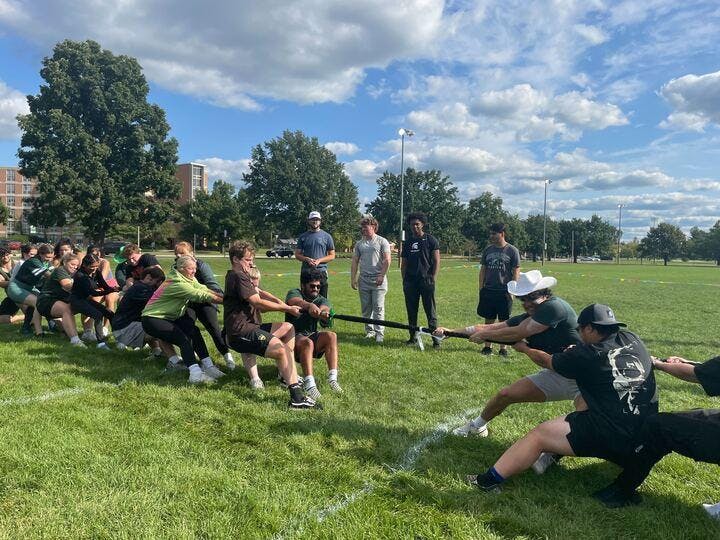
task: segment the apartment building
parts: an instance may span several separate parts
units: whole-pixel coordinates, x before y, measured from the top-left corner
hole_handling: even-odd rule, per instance
[[[0,167],[0,200],[9,210],[9,217],[6,225],[0,224],[0,237],[6,237],[13,234],[28,233],[30,228],[26,216],[32,207],[33,199],[37,196],[36,181],[23,176],[17,167]]]
[[[179,201],[181,205],[187,203],[195,198],[195,194],[200,190],[208,192],[208,174],[204,165],[192,162],[178,165],[176,171],[175,176],[182,185],[182,193]]]

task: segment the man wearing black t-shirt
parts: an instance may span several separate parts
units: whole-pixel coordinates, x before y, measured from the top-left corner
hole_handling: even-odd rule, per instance
[[[401,255],[401,271],[408,322],[411,327],[417,327],[419,303],[421,298],[429,328],[436,329],[437,323],[435,296],[435,285],[440,263],[439,244],[436,238],[429,234],[425,233],[424,228],[427,223],[427,215],[417,212],[408,215],[407,222],[412,232],[410,239],[403,244]],[[415,333],[411,328],[410,339],[406,342],[409,346],[415,344]],[[440,340],[433,339],[433,347],[439,348]]]
[[[640,486],[656,463],[669,453],[675,452],[701,462],[720,464],[720,409],[695,409],[690,411],[662,413],[648,417],[642,426],[634,460],[629,464],[612,484],[596,493],[595,497],[608,506],[622,506],[637,499],[636,488]],[[720,396],[720,355],[702,364],[690,362],[680,357],[673,356],[664,361],[653,359],[654,367],[680,379],[700,384],[709,396]],[[713,505],[703,505],[710,516],[720,520],[720,503]]]
[[[596,457],[622,464],[628,463],[634,451],[634,441],[645,418],[657,412],[657,398],[651,358],[640,338],[631,332],[619,329],[626,324],[617,321],[612,310],[606,305],[592,304],[581,311],[578,321],[583,344],[552,355],[530,347],[523,341],[515,345],[516,349],[526,354],[537,364],[576,381],[588,408],[542,423],[508,449],[493,466],[484,473],[467,476],[467,482],[483,490],[494,491],[508,478],[527,469],[545,452],[566,456]]]

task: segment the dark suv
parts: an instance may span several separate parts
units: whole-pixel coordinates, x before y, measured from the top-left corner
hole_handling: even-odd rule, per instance
[[[281,246],[276,246],[266,252],[266,256],[275,258],[277,257],[284,258],[282,257],[292,258],[294,255],[294,250],[292,247],[279,245]]]

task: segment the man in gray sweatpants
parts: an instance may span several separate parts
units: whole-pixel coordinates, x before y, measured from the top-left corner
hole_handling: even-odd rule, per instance
[[[359,291],[362,315],[363,317],[384,320],[384,301],[388,286],[386,274],[390,265],[391,257],[389,242],[384,238],[377,235],[378,223],[372,216],[365,216],[360,223],[362,238],[356,243],[351,266],[351,284],[352,288]],[[377,343],[382,343],[384,339],[384,327],[380,325],[366,325],[366,338],[375,339]]]

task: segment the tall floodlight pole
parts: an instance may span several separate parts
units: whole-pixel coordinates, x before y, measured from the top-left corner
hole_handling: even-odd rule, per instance
[[[617,264],[621,263],[620,262],[620,254],[621,242],[622,232],[621,228],[622,212],[622,208],[626,206],[625,204],[618,204],[618,224],[617,247]]]
[[[401,137],[401,176],[400,199],[399,231],[398,261],[400,264],[400,255],[402,250],[402,246],[405,239],[403,224],[404,216],[404,140],[405,136],[412,137],[415,133],[411,130],[400,127],[398,133]]]
[[[547,246],[546,235],[547,209],[547,195],[548,185],[553,182],[549,179],[544,180],[544,195],[543,218],[543,242],[542,251],[541,266],[544,266],[544,262],[546,257]]]

